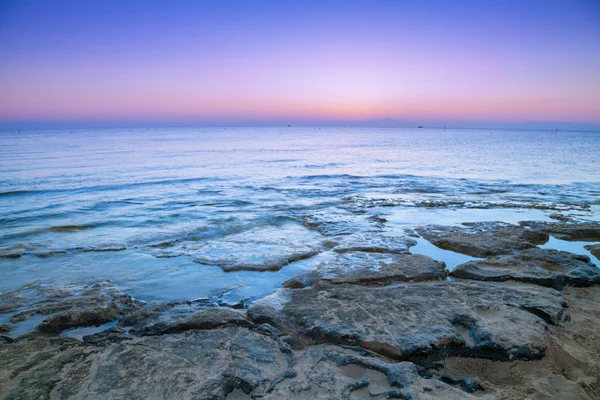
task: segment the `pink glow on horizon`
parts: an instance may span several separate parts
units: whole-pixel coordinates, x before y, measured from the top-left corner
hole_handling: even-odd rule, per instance
[[[537,21],[509,14],[496,16],[496,9],[483,10],[479,24],[471,26],[471,8],[466,7],[454,19],[442,10],[433,24],[421,25],[409,16],[402,23],[386,15],[385,10],[366,17],[359,13],[317,21],[319,15],[308,14],[277,24],[270,19],[250,22],[239,18],[240,31],[231,33],[217,24],[203,33],[188,19],[178,25],[168,24],[161,31],[154,28],[160,16],[126,31],[108,36],[104,25],[88,37],[77,39],[86,26],[57,25],[53,29],[63,29],[54,46],[49,46],[43,37],[24,38],[16,28],[14,50],[0,65],[0,121],[31,121],[91,120],[98,121],[138,120],[142,121],[313,120],[415,119],[443,121],[516,121],[543,120],[600,123],[600,40],[593,35],[600,31],[597,26],[583,24],[586,20],[575,10],[572,17],[580,25],[552,25],[554,14]],[[565,11],[557,10],[558,21],[564,21]],[[566,32],[572,36],[563,38],[558,28]]]

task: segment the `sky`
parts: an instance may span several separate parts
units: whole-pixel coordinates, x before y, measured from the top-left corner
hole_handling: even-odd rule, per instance
[[[427,0],[365,1],[207,0],[195,1],[113,0],[0,0],[0,126],[74,124],[207,125],[356,123],[382,120],[426,124],[526,124],[547,121],[600,127],[600,0],[565,0]]]

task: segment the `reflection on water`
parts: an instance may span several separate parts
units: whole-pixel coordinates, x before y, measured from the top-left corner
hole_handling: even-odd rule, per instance
[[[476,258],[466,255],[447,250],[442,249],[434,245],[430,242],[423,238],[419,237],[416,245],[410,248],[410,252],[413,254],[420,254],[428,256],[438,261],[442,261],[446,264],[446,268],[451,271],[458,265],[465,263],[472,260],[478,260],[481,258]]]

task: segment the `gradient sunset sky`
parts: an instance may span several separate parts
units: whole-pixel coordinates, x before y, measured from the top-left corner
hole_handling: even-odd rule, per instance
[[[31,123],[176,124],[233,124],[314,123],[384,119],[452,124],[475,123],[516,123],[528,121],[560,121],[600,126],[600,1],[557,0],[397,1],[251,1],[247,0],[149,1],[86,0],[76,1],[26,0],[0,0],[0,126]]]

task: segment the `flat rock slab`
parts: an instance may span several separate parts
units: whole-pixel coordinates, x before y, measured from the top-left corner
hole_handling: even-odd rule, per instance
[[[363,233],[368,232],[379,232],[383,230],[385,220],[375,215],[361,214],[357,214],[339,210],[341,211],[321,211],[303,216],[303,223],[306,227],[316,230],[325,236],[348,235],[359,232]]]
[[[545,231],[499,222],[482,222],[480,223],[464,223],[459,226],[445,226],[433,225],[417,228],[416,231],[423,237],[438,247],[475,257],[482,258],[503,254],[507,254],[533,247],[538,244],[544,243],[550,238]]]
[[[416,239],[406,236],[386,236],[374,234],[352,234],[354,235],[342,236],[334,242],[334,246],[332,250],[339,253],[354,252],[391,253],[407,253],[411,247],[417,244]]]
[[[568,222],[562,223],[553,223],[533,221],[524,221],[519,224],[538,230],[543,231],[551,234],[559,239],[570,241],[600,241],[600,223],[596,222],[580,222],[572,223]]]
[[[482,260],[471,261],[460,265],[450,272],[451,276],[457,278],[499,282],[511,280],[536,284],[561,290],[565,285],[578,286],[589,286],[600,283],[600,269],[589,262],[589,257],[551,249],[531,248],[514,255],[501,255]]]
[[[269,227],[254,229],[237,234],[233,234],[217,240],[209,241],[201,245],[195,245],[186,249],[188,254],[195,256],[194,261],[198,263],[218,266],[225,271],[248,270],[259,271],[278,270],[291,262],[311,257],[317,254],[319,249],[319,244],[311,233],[302,227],[286,228]]]
[[[326,282],[334,284],[385,285],[394,282],[404,282],[446,279],[447,274],[445,264],[422,255],[404,254],[389,254],[354,252],[339,255],[332,259],[319,265],[315,271],[295,277],[285,282],[282,286],[292,288],[301,288],[313,285],[319,282]]]
[[[220,329],[201,331],[190,331],[183,334],[142,337],[131,340],[117,341],[112,345],[95,346],[68,338],[33,336],[0,346],[0,357],[2,364],[0,371],[0,383],[4,399],[42,399],[51,398],[64,399],[149,399],[153,398],[170,399],[225,399],[227,395],[235,390],[265,396],[271,382],[276,380],[288,367],[288,359],[275,339],[237,326]]]
[[[546,353],[547,323],[558,324],[563,317],[565,305],[560,292],[547,288],[526,286],[517,289],[494,284],[453,282],[422,282],[400,284],[389,287],[368,287],[352,285],[334,285],[307,290],[285,289],[253,303],[247,314],[252,318],[309,337],[318,342],[359,346],[394,359],[413,361],[418,358],[440,358],[450,355],[479,357],[499,360],[520,359],[539,359]]]

